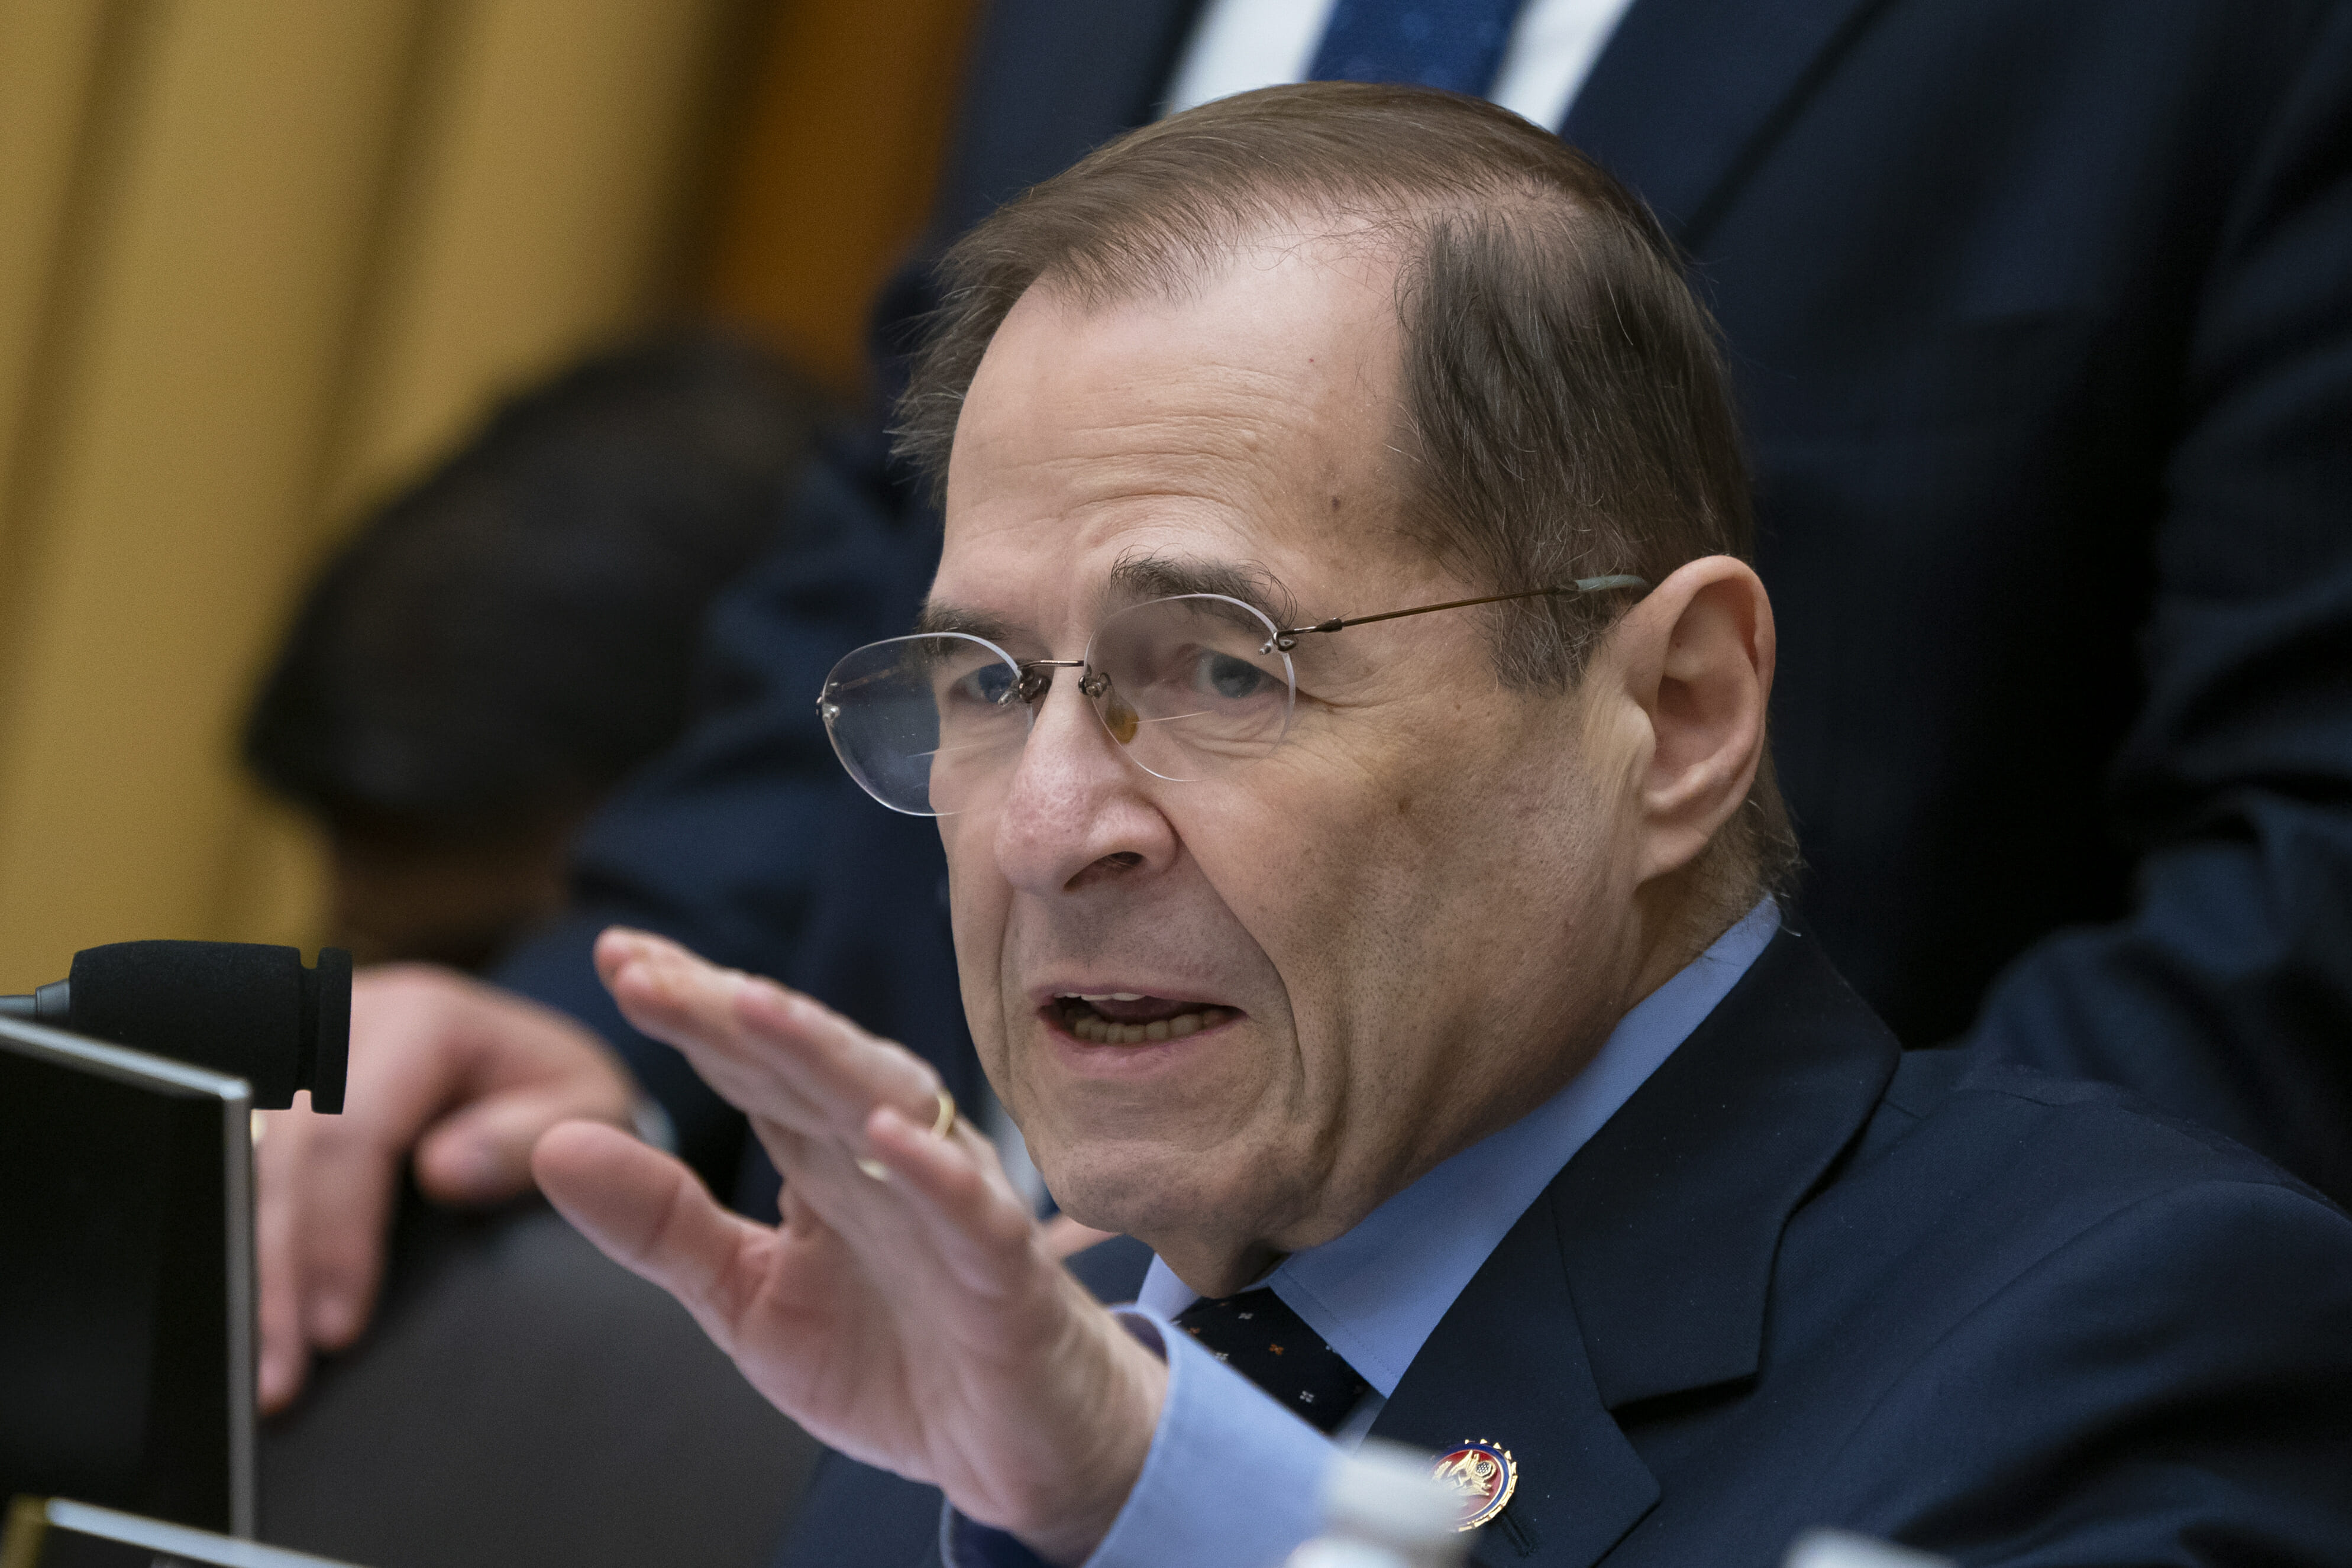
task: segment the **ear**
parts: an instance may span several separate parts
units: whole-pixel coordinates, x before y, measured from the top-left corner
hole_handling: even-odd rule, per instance
[[[1689,864],[1743,803],[1762,759],[1776,649],[1774,622],[1768,595],[1752,568],[1733,558],[1715,555],[1687,563],[1654,589],[1609,634],[1609,656],[1623,697],[1647,724],[1650,744],[1632,774],[1638,823],[1637,881],[1643,883]]]

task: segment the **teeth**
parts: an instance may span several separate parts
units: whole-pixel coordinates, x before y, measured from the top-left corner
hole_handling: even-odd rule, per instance
[[[1085,994],[1078,994],[1077,999],[1091,1003],[1103,1001],[1131,1002],[1144,999],[1143,994],[1134,993],[1115,992],[1096,995]]]
[[[1212,1007],[1143,1024],[1122,1024],[1097,1016],[1075,1019],[1066,1025],[1076,1037],[1094,1043],[1112,1045],[1127,1045],[1185,1038],[1204,1029],[1213,1028],[1234,1015],[1232,1009]]]

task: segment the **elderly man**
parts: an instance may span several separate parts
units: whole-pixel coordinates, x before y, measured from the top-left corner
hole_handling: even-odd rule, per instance
[[[2343,1560],[2352,1536],[2352,1221],[2257,1158],[2092,1089],[1897,1046],[1769,896],[1790,840],[1764,752],[1774,622],[1751,570],[1737,436],[1707,326],[1646,212],[1580,155],[1503,110],[1427,90],[1322,86],[1232,98],[1129,135],[981,225],[953,256],[956,290],[908,396],[903,445],[945,480],[946,548],[918,632],[845,656],[821,699],[841,759],[883,806],[940,820],[965,1005],[987,1073],[1066,1210],[1153,1249],[1139,1305],[1113,1314],[1074,1282],[929,1065],[797,995],[621,931],[597,955],[620,1005],[748,1113],[787,1180],[779,1228],[728,1216],[676,1160],[593,1123],[560,1126],[538,1146],[541,1186],[602,1247],[676,1292],[771,1399],[849,1456],[940,1488],[950,1563],[1270,1564],[1307,1534],[1334,1444],[1389,1436],[1449,1457],[1481,1562],[1766,1563],[1805,1525],[1839,1522],[1983,1562]]]

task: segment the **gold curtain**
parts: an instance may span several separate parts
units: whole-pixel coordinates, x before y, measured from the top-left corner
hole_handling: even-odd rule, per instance
[[[873,294],[917,238],[926,219],[955,110],[976,9],[972,0],[799,0],[779,12],[714,213],[703,298],[712,312],[752,329],[844,397],[864,392],[866,312]]]
[[[461,430],[490,397],[677,300],[681,236],[701,221],[714,117],[756,7],[733,0],[0,0],[0,992],[58,977],[81,946],[152,936],[314,942],[320,908],[315,850],[245,785],[232,755],[235,729],[293,590],[348,508]]]

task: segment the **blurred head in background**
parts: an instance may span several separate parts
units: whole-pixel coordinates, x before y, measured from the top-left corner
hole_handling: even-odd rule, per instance
[[[417,958],[476,967],[562,900],[564,852],[577,823],[630,768],[662,747],[686,721],[697,636],[708,601],[769,543],[819,415],[816,397],[803,379],[771,355],[731,338],[693,332],[598,355],[506,402],[460,449],[367,516],[313,580],[264,682],[244,734],[245,758],[268,787],[320,820],[331,845],[334,937],[363,962]]]

